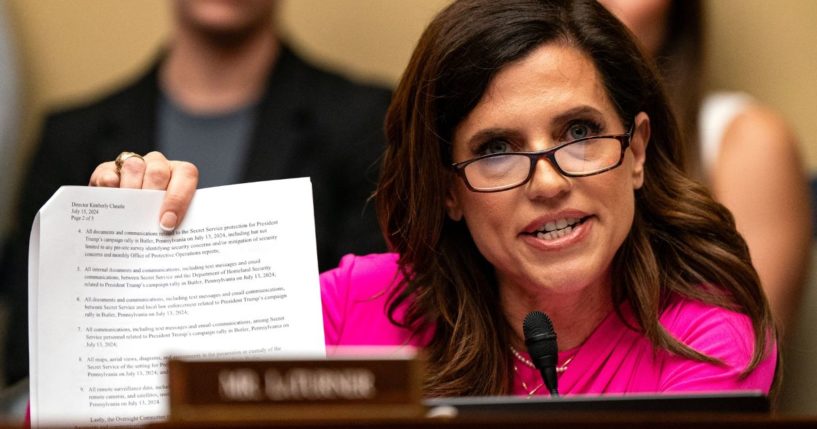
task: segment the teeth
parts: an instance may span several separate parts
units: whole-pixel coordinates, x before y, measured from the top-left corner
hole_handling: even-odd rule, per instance
[[[542,229],[537,232],[552,232],[566,228],[569,225],[573,225],[577,223],[579,219],[575,218],[563,218],[565,219],[560,219],[556,221],[547,222]]]
[[[567,227],[553,231],[545,232],[541,231],[537,233],[537,238],[545,240],[554,240],[565,236],[571,233],[573,229],[572,225]]]
[[[573,231],[575,225],[580,220],[577,218],[564,218],[555,221],[551,221],[546,223],[543,228],[536,232],[536,237],[545,241],[558,239],[567,235]]]

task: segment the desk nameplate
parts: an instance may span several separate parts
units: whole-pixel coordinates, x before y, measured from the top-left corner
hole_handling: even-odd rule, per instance
[[[269,420],[356,418],[361,410],[384,417],[407,418],[421,416],[425,410],[422,404],[422,363],[415,359],[395,359],[377,360],[355,359],[330,359],[326,360],[222,361],[193,361],[171,360],[169,364],[170,390],[170,419],[178,421],[195,420]]]

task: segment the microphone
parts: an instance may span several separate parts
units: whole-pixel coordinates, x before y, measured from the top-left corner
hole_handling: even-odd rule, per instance
[[[551,321],[547,315],[540,311],[533,311],[526,315],[523,324],[523,332],[527,349],[532,361],[541,374],[546,387],[552,396],[558,396],[557,376],[556,369],[558,357],[558,353],[557,338]]]

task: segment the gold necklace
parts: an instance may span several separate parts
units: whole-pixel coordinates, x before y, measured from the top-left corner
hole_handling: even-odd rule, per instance
[[[543,382],[531,389],[523,379],[519,373],[517,365],[514,362],[513,369],[516,375],[519,376],[523,389],[528,392],[528,398],[532,397],[536,392],[544,386],[544,382]],[[523,356],[512,346],[509,346],[515,358],[530,368],[537,369],[531,360],[527,359]],[[576,355],[570,357],[560,366],[556,366],[556,373],[560,374],[564,373],[575,356]]]

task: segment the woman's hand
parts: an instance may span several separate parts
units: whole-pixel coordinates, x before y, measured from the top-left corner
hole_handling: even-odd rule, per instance
[[[158,152],[152,152],[142,157],[135,155],[126,158],[121,164],[121,169],[117,170],[116,162],[112,161],[103,163],[97,166],[90,179],[89,186],[163,190],[167,190],[160,212],[160,227],[166,231],[173,231],[183,218],[188,208],[196,189],[198,178],[198,170],[194,165],[188,162],[167,160],[164,155]]]

